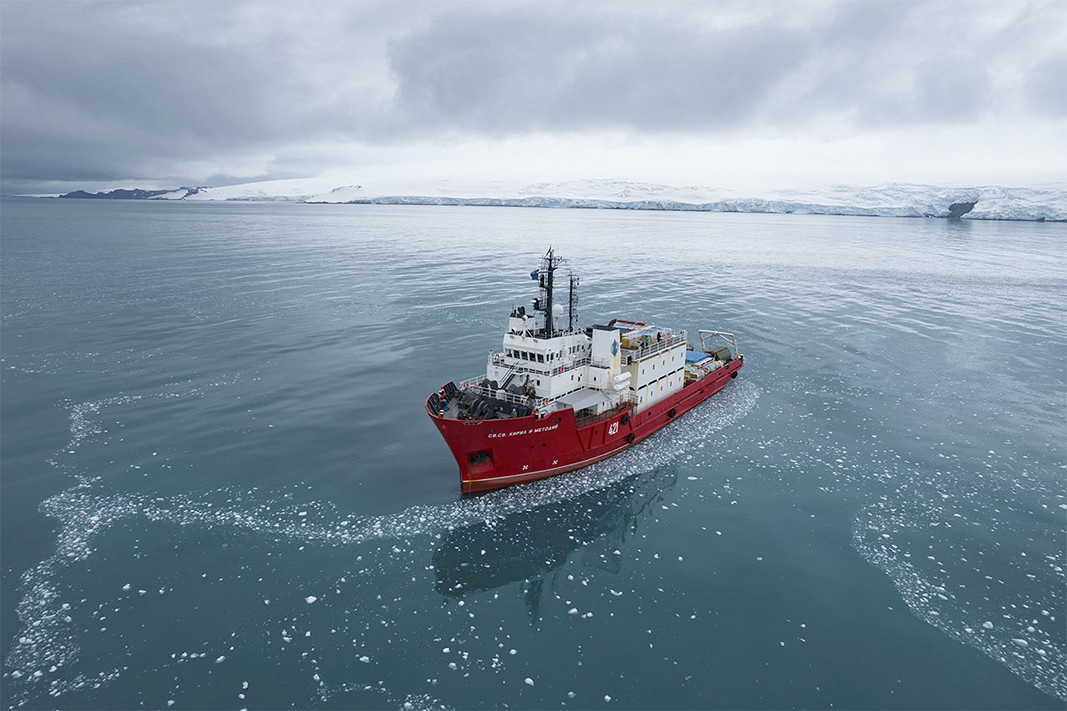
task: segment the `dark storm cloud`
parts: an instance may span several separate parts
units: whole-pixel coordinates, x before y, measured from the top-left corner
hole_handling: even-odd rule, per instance
[[[212,174],[279,174],[324,155],[323,145],[401,146],[412,139],[619,131],[645,136],[668,134],[702,136],[741,129],[795,135],[829,123],[842,132],[933,124],[967,125],[995,113],[1064,115],[1063,56],[1048,49],[1064,19],[1063,5],[962,2],[717,3],[707,4],[544,3],[519,5],[419,3],[39,2],[8,0],[0,4],[0,86],[3,91],[0,163],[4,185],[50,180],[201,179]]]
[[[335,25],[322,19],[290,24],[284,14],[271,16],[272,5],[212,3],[10,2],[2,4],[2,168],[4,180],[107,180],[174,176],[181,163],[211,162],[276,151],[305,137],[364,130],[353,107],[365,98],[357,90],[344,94],[359,66],[345,64],[352,53],[343,34],[347,13],[334,13]]]

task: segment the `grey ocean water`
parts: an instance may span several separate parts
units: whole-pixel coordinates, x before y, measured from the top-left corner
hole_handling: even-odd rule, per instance
[[[433,207],[5,200],[0,207],[2,502],[2,703],[7,708],[153,708],[1063,708],[1067,696],[1065,424],[1067,225],[797,216]],[[715,327],[738,333],[747,366],[723,392],[634,450],[581,472],[476,497],[461,498],[456,464],[422,409],[424,397],[444,381],[475,376],[499,341],[508,311],[531,296],[527,274],[550,244],[581,274],[583,325],[623,316],[688,328]]]

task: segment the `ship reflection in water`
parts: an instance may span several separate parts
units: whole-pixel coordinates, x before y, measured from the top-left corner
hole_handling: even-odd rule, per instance
[[[619,571],[620,550],[628,537],[636,534],[643,517],[678,481],[674,466],[666,466],[627,478],[603,488],[588,491],[574,497],[510,515],[501,520],[454,529],[444,534],[432,557],[438,593],[447,597],[462,597],[473,592],[485,591],[520,581],[524,601],[533,620],[540,619],[542,593],[546,579],[555,574],[576,551],[580,551],[582,564],[614,573]]]

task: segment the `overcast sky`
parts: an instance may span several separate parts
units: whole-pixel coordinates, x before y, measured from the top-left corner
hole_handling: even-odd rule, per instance
[[[307,2],[0,0],[0,177],[4,194],[126,186],[218,185],[281,178],[327,176],[342,184],[380,179],[548,181],[598,177],[735,188],[804,187],[826,183],[924,182],[949,185],[1024,185],[1067,178],[1067,2],[897,0],[692,2]]]

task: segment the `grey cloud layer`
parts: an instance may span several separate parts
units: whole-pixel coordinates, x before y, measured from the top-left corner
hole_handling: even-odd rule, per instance
[[[751,5],[632,5],[547,3],[512,6],[427,3],[40,3],[9,0],[0,6],[2,109],[0,168],[5,181],[118,179],[170,176],[256,163],[260,156],[299,154],[302,143],[400,144],[413,138],[618,130],[643,134],[674,133],[705,134],[742,129],[797,132],[819,125],[846,132],[870,127],[968,123],[996,116],[1067,116],[1067,55],[1060,47],[1067,14],[1064,3],[890,2],[861,1],[809,5],[763,3],[755,15],[737,11]]]
[[[451,16],[393,48],[391,63],[398,80],[398,104],[412,123],[423,121],[475,131],[567,130],[626,128],[647,131],[704,129],[735,125],[754,116],[808,50],[804,36],[775,26],[749,26],[729,30],[703,31],[674,21],[606,18],[586,15],[571,18],[530,13],[479,16]]]
[[[728,28],[706,28],[682,18],[605,17],[588,13],[547,14],[531,8],[521,12],[450,15],[394,46],[391,55],[399,89],[396,107],[410,124],[504,133],[521,130],[633,129],[639,131],[707,131],[753,125],[789,130],[814,120],[835,120],[847,127],[969,122],[1000,111],[1025,113],[1035,108],[1063,116],[1067,103],[1053,89],[1064,84],[1067,54],[1048,57],[1039,45],[999,46],[1003,35],[1028,24],[1036,37],[1042,30],[1025,12],[1000,31],[983,35],[971,11],[985,7],[977,3],[934,4],[923,2],[851,2],[832,7],[807,23],[792,22],[784,5],[782,15]],[[994,87],[995,77],[1005,68],[1019,75],[1020,86]],[[1034,67],[1035,56],[1046,60]]]

